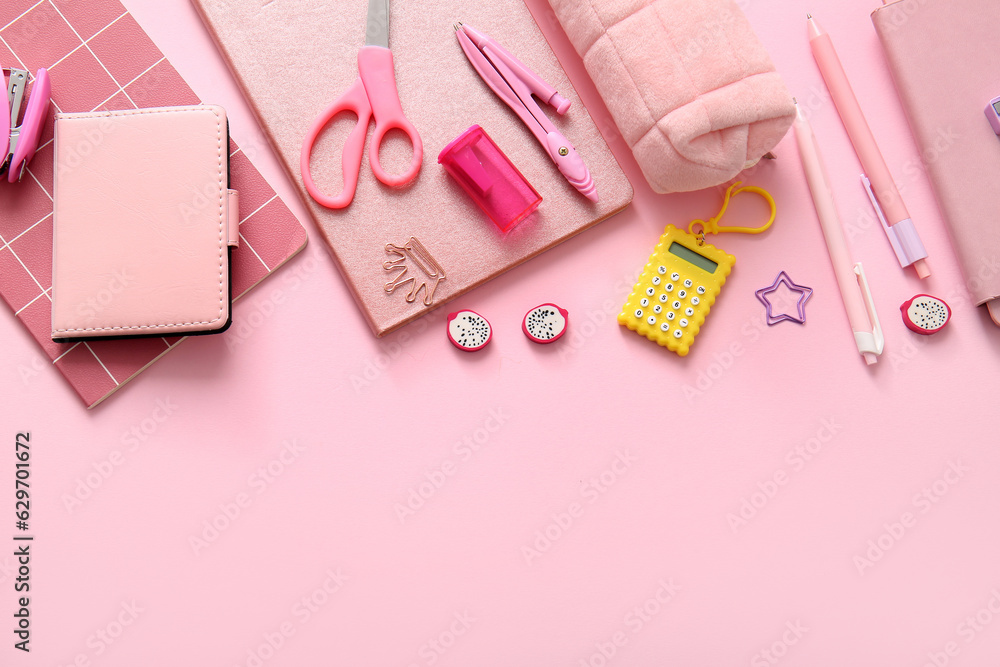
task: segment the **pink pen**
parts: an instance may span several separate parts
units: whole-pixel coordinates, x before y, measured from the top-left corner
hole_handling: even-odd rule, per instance
[[[884,338],[861,262],[852,265],[844,232],[838,216],[826,171],[821,159],[814,134],[798,105],[794,129],[803,166],[817,213],[828,247],[832,264],[858,350],[863,356],[868,365],[875,364],[884,347]]]
[[[867,176],[862,176],[863,183],[901,267],[912,265],[920,278],[926,278],[931,274],[926,261],[928,254],[925,249],[877,145],[829,36],[811,16],[807,15],[811,48],[812,52]]]
[[[568,182],[591,201],[598,202],[598,197],[592,177],[584,162],[568,139],[558,131],[552,122],[541,110],[532,97],[533,92],[562,112],[568,108],[569,102],[497,43],[471,27],[460,24],[455,27],[460,45],[473,67],[490,89],[512,109],[541,144]]]

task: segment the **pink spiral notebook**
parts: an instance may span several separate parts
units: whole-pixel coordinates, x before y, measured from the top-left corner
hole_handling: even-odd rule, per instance
[[[1000,138],[993,131],[983,111],[990,100],[1000,95],[1000,77],[997,72],[996,39],[1000,32],[1000,4],[995,0],[900,0],[876,9],[871,17],[884,50],[913,134],[925,159],[925,165],[975,303],[988,305],[993,320],[1000,326],[1000,273],[995,268],[1000,257]]]
[[[197,97],[118,0],[4,0],[0,6],[0,66],[26,68],[33,74],[40,66],[49,69],[52,82],[52,105],[39,149],[20,184],[0,183],[0,295],[88,407],[97,405],[185,339],[180,337],[56,344],[51,340],[53,146],[54,113],[199,104]],[[307,238],[302,226],[237,146],[229,142],[232,187],[240,191],[240,247],[232,254],[232,295],[241,297],[303,248]]]
[[[373,332],[380,337],[624,209],[633,198],[631,186],[522,0],[407,2],[390,2],[389,37],[402,109],[422,137],[424,154],[421,172],[409,187],[389,188],[376,181],[368,162],[371,128],[354,202],[342,210],[323,209],[306,194],[299,168],[301,145],[313,120],[351,86],[358,77],[357,55],[365,40],[367,0],[252,2],[192,0],[215,38],[290,177],[297,188]],[[489,34],[573,102],[564,117],[546,108],[555,125],[575,146],[591,173],[601,202],[591,203],[568,183],[521,121],[490,91],[468,63],[455,36],[454,24],[462,21]],[[474,124],[480,124],[544,199],[536,212],[505,235],[500,233],[436,161],[440,150]],[[341,146],[356,117],[346,113],[343,122],[320,137],[313,153],[312,174],[321,190],[336,194],[341,188]],[[401,173],[410,160],[409,143],[385,144],[380,157],[390,172]]]

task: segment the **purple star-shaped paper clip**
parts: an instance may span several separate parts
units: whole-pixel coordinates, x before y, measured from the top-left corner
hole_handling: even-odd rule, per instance
[[[784,320],[789,320],[805,324],[805,304],[814,292],[811,288],[795,284],[784,271],[781,271],[770,286],[755,291],[756,296],[765,306],[766,310],[767,324],[772,325]],[[791,291],[799,294],[797,301],[797,316],[788,313],[774,314],[772,304],[766,296],[776,292],[782,283]]]

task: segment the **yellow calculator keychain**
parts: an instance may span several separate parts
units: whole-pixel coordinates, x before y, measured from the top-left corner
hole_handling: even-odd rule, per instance
[[[705,235],[729,232],[757,234],[769,229],[777,214],[773,198],[767,191],[754,186],[738,187],[742,183],[736,182],[727,190],[720,213],[707,221],[693,220],[686,231],[668,225],[617,319],[619,323],[682,356],[686,355],[736,261],[733,256],[705,242]],[[750,192],[762,196],[770,205],[770,218],[766,224],[758,228],[736,227],[721,227],[717,224],[727,210],[731,198],[743,192]]]

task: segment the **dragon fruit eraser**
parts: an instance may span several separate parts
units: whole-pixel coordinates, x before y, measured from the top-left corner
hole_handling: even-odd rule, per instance
[[[486,346],[492,338],[492,328],[488,321],[476,312],[469,310],[461,310],[448,315],[447,321],[448,325],[448,338],[458,348],[469,352],[479,350]]]
[[[562,337],[566,330],[568,321],[568,311],[552,303],[546,303],[530,310],[525,316],[522,323],[522,330],[529,339],[536,343],[545,344],[551,343]]]
[[[900,309],[904,323],[910,330],[923,335],[928,335],[938,332],[947,324],[951,317],[951,310],[946,302],[936,297],[925,294],[918,294],[901,305]]]

